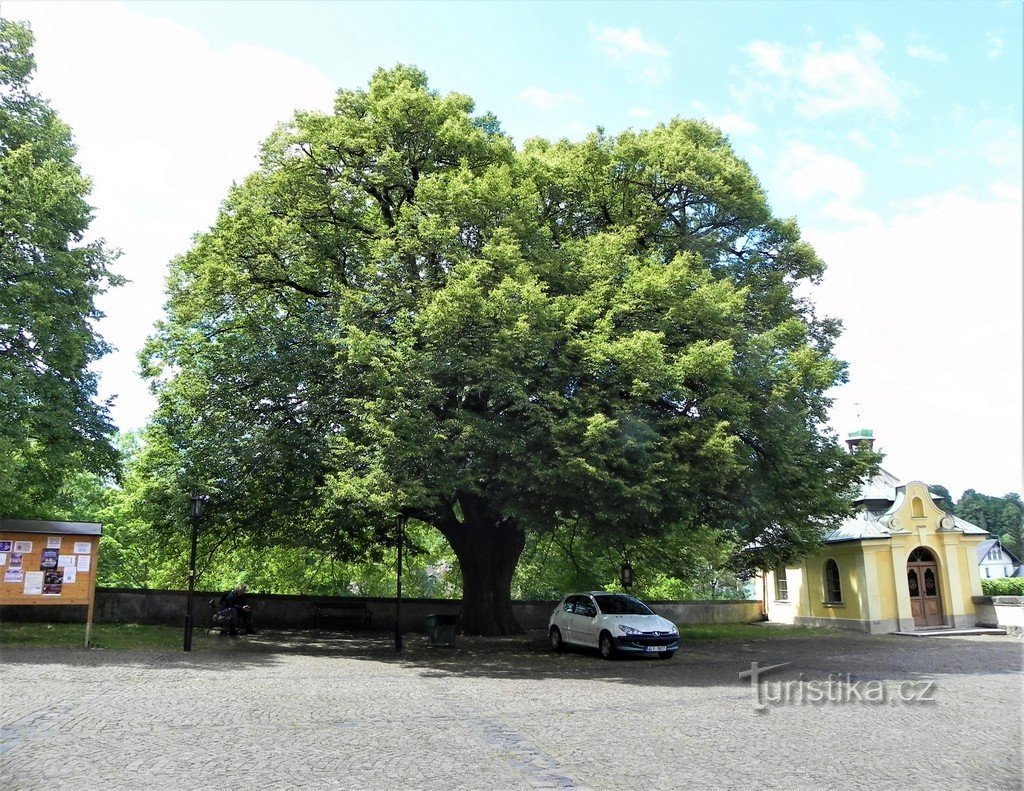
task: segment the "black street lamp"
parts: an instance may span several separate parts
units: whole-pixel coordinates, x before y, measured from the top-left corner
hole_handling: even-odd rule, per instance
[[[628,589],[634,582],[634,572],[633,568],[628,561],[621,563],[620,572],[620,581],[624,589]]]
[[[399,515],[396,519],[397,541],[397,562],[396,609],[395,632],[395,647],[396,653],[401,653],[402,647],[401,614],[402,584],[402,558],[404,546],[404,533],[407,520],[407,517]]]
[[[196,559],[197,539],[199,522],[207,499],[206,495],[192,494],[190,498],[191,536],[188,584],[187,610],[185,622],[183,650],[187,652],[191,652],[194,615],[194,598],[196,571]]]

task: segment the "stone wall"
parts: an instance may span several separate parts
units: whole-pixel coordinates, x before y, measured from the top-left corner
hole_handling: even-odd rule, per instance
[[[976,596],[972,598],[976,612],[976,622],[978,626],[1002,628],[1009,634],[1019,635],[1024,634],[1024,596]]]
[[[396,605],[394,598],[346,597],[325,597],[251,594],[249,598],[254,608],[254,623],[258,626],[277,628],[315,628],[318,603],[339,603],[354,609],[340,618],[326,610],[320,624],[328,628],[364,628],[360,622],[364,606],[370,617],[369,628],[375,631],[394,630]],[[183,591],[97,588],[94,619],[95,623],[133,623],[176,626],[183,625],[188,593]],[[714,600],[677,602],[653,601],[649,603],[655,611],[678,624],[742,623],[760,619],[761,605],[759,601]],[[86,607],[48,605],[44,606],[9,606],[0,608],[0,621],[85,622]],[[433,614],[458,614],[462,606],[460,600],[438,599],[402,599],[402,631],[425,632],[427,616]],[[527,629],[545,629],[556,601],[514,601],[513,610],[520,625]],[[219,599],[220,592],[197,591],[195,595],[196,627],[200,628],[209,623],[208,601]]]

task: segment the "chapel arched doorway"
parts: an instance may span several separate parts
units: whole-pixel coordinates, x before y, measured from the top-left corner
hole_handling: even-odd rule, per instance
[[[917,628],[943,625],[943,619],[937,562],[934,555],[925,547],[918,547],[912,551],[908,558],[907,567],[907,579],[914,623]]]

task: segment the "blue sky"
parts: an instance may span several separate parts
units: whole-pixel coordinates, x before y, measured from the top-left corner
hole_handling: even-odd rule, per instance
[[[133,10],[170,19],[202,32],[216,49],[247,44],[285,52],[314,66],[337,86],[361,86],[374,66],[405,62],[424,67],[439,90],[469,93],[481,110],[493,110],[517,141],[536,135],[577,137],[601,124],[611,132],[650,125],[675,115],[733,119],[735,144],[760,174],[771,167],[785,143],[809,137],[831,154],[846,157],[873,171],[863,193],[865,202],[881,208],[951,186],[986,183],[977,158],[963,147],[984,147],[1021,128],[1021,6],[1017,3],[918,2],[907,3],[693,2],[619,3],[376,2],[372,3],[182,2],[128,3]],[[777,194],[774,202],[781,213],[797,213],[788,194]],[[816,86],[812,74],[816,64],[823,84]]]
[[[361,87],[377,67],[409,62],[425,69],[437,90],[469,93],[480,111],[493,111],[518,143],[533,136],[580,138],[599,125],[612,134],[628,127],[649,128],[676,115],[705,118],[721,126],[760,178],[776,214],[795,217],[830,269],[822,285],[809,292],[824,312],[842,318],[847,329],[837,351],[850,363],[851,382],[835,393],[834,427],[842,434],[863,425],[873,428],[896,477],[946,484],[956,496],[967,486],[993,494],[1022,490],[1021,362],[1022,6],[1019,2],[444,3],[222,2],[55,3],[3,0],[4,16],[30,21],[37,36],[38,89],[75,129],[83,167],[94,180],[95,231],[124,252],[117,269],[133,283],[105,297],[103,332],[120,350],[100,364],[104,393],[119,396],[114,416],[124,429],[141,425],[153,404],[135,372],[135,354],[160,311],[165,264],[211,221],[228,185],[253,169],[258,141],[296,108],[328,108],[334,89]]]

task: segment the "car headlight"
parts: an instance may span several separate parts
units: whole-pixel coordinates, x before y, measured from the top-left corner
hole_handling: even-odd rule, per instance
[[[620,631],[627,635],[637,635],[644,633],[640,630],[629,626],[619,624],[618,627]]]

